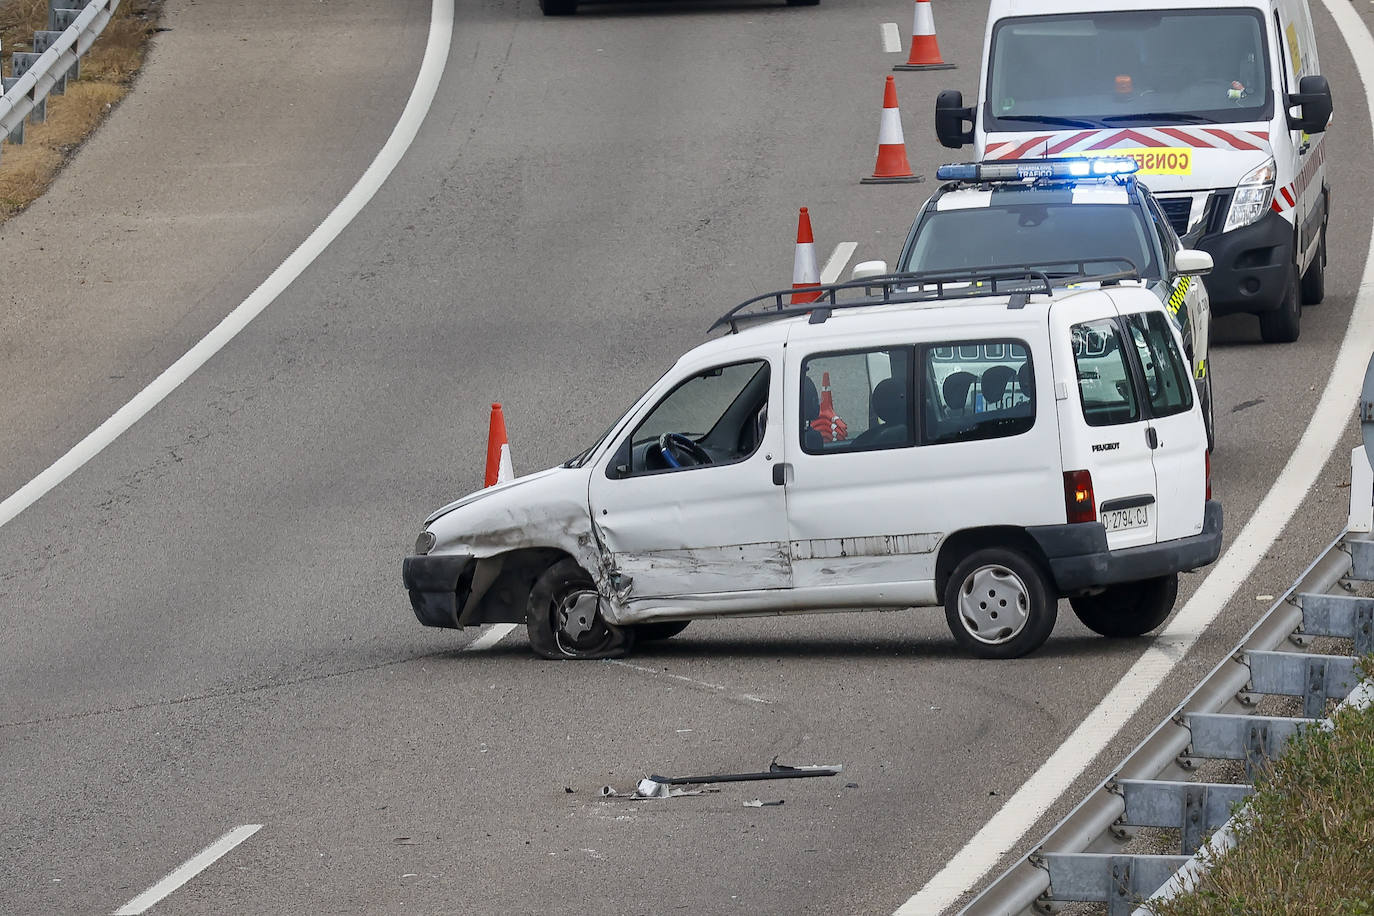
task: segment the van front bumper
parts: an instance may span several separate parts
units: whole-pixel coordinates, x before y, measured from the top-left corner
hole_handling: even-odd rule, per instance
[[[402,566],[403,583],[408,590],[412,607],[417,618],[424,625],[434,627],[460,628],[459,615],[470,593],[475,558],[468,555],[412,555],[404,558]]]
[[[1294,229],[1292,224],[1271,209],[1255,223],[1228,232],[1206,235],[1199,240],[1196,247],[1210,254],[1215,262],[1212,271],[1203,278],[1212,314],[1271,312],[1281,307],[1295,261],[1293,250]]]
[[[1099,522],[1030,527],[1026,530],[1044,552],[1060,595],[1070,595],[1088,589],[1149,579],[1202,567],[1214,562],[1220,554],[1223,525],[1223,511],[1219,501],[1208,500],[1205,505],[1203,531],[1197,535],[1144,546],[1113,551],[1108,549],[1105,527]]]

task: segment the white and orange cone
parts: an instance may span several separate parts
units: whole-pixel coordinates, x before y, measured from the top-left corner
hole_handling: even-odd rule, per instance
[[[913,173],[907,158],[898,105],[894,77],[888,75],[886,79],[883,107],[881,117],[875,173],[870,177],[861,179],[861,183],[887,183],[916,182],[923,179]]]
[[[953,69],[954,65],[944,62],[939,51],[930,0],[915,0],[914,22],[909,57],[907,63],[895,65],[893,69],[899,71]]]
[[[502,407],[499,403],[493,403],[490,416],[488,449],[485,476],[485,486],[489,487],[498,483],[502,483],[515,479]]]
[[[801,207],[799,213],[792,285],[793,290],[811,290],[807,292],[794,292],[790,299],[790,304],[802,304],[812,302],[818,299],[820,282],[815,251],[814,237],[807,207]]]

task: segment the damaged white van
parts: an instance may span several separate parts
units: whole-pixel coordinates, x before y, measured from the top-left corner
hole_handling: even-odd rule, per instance
[[[401,572],[419,622],[440,628],[523,621],[533,651],[547,658],[601,658],[624,654],[637,640],[670,637],[696,618],[942,606],[956,642],[979,657],[1009,658],[1031,652],[1050,636],[1061,596],[1093,631],[1110,636],[1140,635],[1162,624],[1175,603],[1178,573],[1212,563],[1221,548],[1222,511],[1211,497],[1205,427],[1178,334],[1159,298],[1140,285],[1118,285],[1124,273],[1061,278],[1023,268],[1013,272],[893,275],[821,288],[816,301],[798,302],[790,290],[748,300],[715,323],[731,332],[689,351],[598,441],[561,466],[474,493],[431,514]],[[1069,290],[1064,284],[1089,281],[1101,285]]]
[[[1301,306],[1323,300],[1330,191],[1326,177],[1324,135],[1333,109],[1330,89],[1321,72],[1307,0],[1065,0],[991,0],[977,106],[966,107],[959,91],[943,91],[936,100],[936,132],[942,144],[953,149],[972,143],[980,160],[1130,154],[1186,247],[1209,252],[1215,267],[1205,281],[1213,314],[1256,313],[1264,341],[1285,342],[1299,338]]]

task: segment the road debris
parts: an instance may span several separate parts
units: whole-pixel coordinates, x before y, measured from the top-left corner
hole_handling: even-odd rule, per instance
[[[781,799],[774,801],[764,801],[760,799],[754,799],[743,803],[743,807],[759,808],[763,807],[780,806],[784,804],[785,800]]]
[[[665,777],[655,774],[640,782],[642,788],[648,781],[668,785],[681,785],[812,777],[838,775],[843,769],[843,765],[816,765],[794,766],[779,764],[776,757],[771,762],[768,771],[750,773],[718,774],[703,776]]]

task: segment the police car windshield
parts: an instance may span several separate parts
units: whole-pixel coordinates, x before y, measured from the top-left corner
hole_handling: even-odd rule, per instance
[[[1109,204],[1023,202],[930,211],[922,217],[897,269],[904,271],[955,271],[1010,264],[1034,264],[1051,274],[1077,273],[1079,260],[1122,258],[1119,270],[1137,266],[1143,278],[1160,278],[1159,260],[1147,226],[1135,205]],[[1109,263],[1094,263],[1094,273],[1112,270]],[[1066,258],[1061,270],[1056,270],[1055,258]],[[981,195],[988,192],[955,192]]]
[[[1025,121],[1041,118],[1052,127],[1065,118],[1087,120],[1103,127],[1121,121],[1144,126],[1177,123],[1236,123],[1267,119],[1272,112],[1268,59],[1265,50],[1262,14],[1256,10],[1234,9],[1119,11],[1006,19],[996,25],[992,39],[986,115],[992,125],[1004,120],[1003,130],[1026,130]]]

